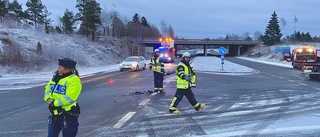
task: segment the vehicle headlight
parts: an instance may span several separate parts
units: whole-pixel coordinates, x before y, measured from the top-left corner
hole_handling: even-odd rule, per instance
[[[120,62],[120,66],[123,66],[122,62],[121,64]]]
[[[137,65],[137,63],[134,63],[133,62],[132,67],[136,67]]]

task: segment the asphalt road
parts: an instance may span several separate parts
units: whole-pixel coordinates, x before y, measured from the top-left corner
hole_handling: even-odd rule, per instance
[[[148,70],[133,72],[124,72],[100,73],[82,79],[83,89],[78,101],[82,112],[79,118],[79,137],[132,137],[141,136],[145,137],[190,136],[212,137],[231,136],[282,136],[286,137],[297,136],[320,136],[319,126],[311,123],[303,123],[306,125],[298,125],[282,124],[291,120],[311,116],[320,117],[318,114],[320,106],[320,88],[319,81],[313,81],[301,75],[299,70],[274,66],[247,61],[235,58],[226,58],[226,60],[255,69],[257,73],[249,75],[228,75],[212,74],[197,72],[198,78],[197,87],[193,91],[198,101],[207,105],[203,110],[196,112],[184,97],[178,108],[181,112],[180,116],[168,113],[168,108],[175,91],[175,75],[166,76],[164,83],[166,94],[149,94],[153,87],[153,74]],[[47,119],[49,112],[43,98],[44,86],[30,88],[32,89],[5,91],[0,93],[0,136],[9,137],[42,137],[47,135]],[[166,64],[166,70],[174,70],[178,59],[175,64]]]

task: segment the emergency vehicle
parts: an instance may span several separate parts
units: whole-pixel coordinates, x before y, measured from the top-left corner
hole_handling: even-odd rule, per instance
[[[174,62],[175,56],[174,40],[170,38],[159,38],[160,46],[158,47],[160,54],[160,60],[167,63],[170,62]]]
[[[305,46],[307,47],[302,47],[293,49],[292,52],[287,55],[284,55],[284,59],[289,62],[292,62],[292,66],[295,68],[302,68],[302,63],[303,61],[308,62],[315,62],[315,59],[316,51],[313,47],[309,46]]]
[[[319,79],[320,77],[320,49],[315,49],[311,47],[305,47],[301,48],[297,48],[292,51],[290,58],[290,60],[288,60],[285,58],[287,61],[292,61],[292,66],[295,68],[301,68],[303,74],[305,74],[309,76],[309,78],[314,79]]]

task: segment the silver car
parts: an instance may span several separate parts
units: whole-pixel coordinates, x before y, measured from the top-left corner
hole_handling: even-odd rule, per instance
[[[145,70],[146,68],[146,61],[144,57],[142,56],[132,56],[128,57],[124,60],[123,61],[120,65],[119,67],[120,71],[127,70],[132,70],[137,71],[141,69]]]

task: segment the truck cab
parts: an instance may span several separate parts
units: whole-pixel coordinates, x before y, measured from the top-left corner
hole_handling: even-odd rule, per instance
[[[308,46],[308,47],[297,48],[292,50],[292,52],[288,55],[284,55],[284,59],[290,62],[292,62],[292,66],[295,68],[302,68],[303,65],[301,64],[304,62],[315,62],[316,58],[316,51],[318,50],[312,49],[314,48]],[[289,56],[291,57],[288,57]]]
[[[175,54],[174,48],[160,47],[159,46],[160,56],[160,60],[166,63],[170,62],[174,62],[175,57],[174,53]]]

